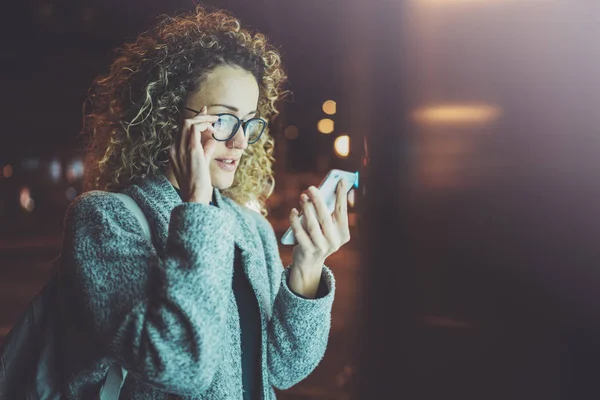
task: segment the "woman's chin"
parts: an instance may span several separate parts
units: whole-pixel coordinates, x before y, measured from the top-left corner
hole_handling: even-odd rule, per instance
[[[213,187],[219,190],[224,190],[228,189],[232,186],[233,182],[233,175],[231,178],[218,176],[212,179]]]

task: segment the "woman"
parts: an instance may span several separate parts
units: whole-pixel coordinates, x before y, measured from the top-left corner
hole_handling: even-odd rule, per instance
[[[62,255],[62,272],[65,333],[62,348],[64,388],[69,399],[95,399],[109,371],[117,365],[128,371],[119,399],[275,399],[273,387],[287,389],[310,374],[324,355],[330,327],[330,315],[334,294],[334,277],[323,261],[349,239],[345,191],[340,185],[333,219],[314,186],[299,199],[307,224],[300,224],[297,209],[289,217],[298,243],[294,248],[292,265],[283,269],[274,232],[264,216],[243,206],[251,201],[262,209],[274,185],[271,169],[273,142],[266,129],[266,119],[274,116],[285,78],[277,51],[261,36],[240,28],[240,22],[223,11],[209,13],[199,7],[193,13],[166,19],[132,43],[124,46],[105,77],[95,80],[90,96],[91,112],[86,115],[85,130],[91,137],[86,166],[88,191],[76,199],[67,211]],[[135,199],[151,226],[151,241],[145,236],[135,215],[112,192],[121,192]]]

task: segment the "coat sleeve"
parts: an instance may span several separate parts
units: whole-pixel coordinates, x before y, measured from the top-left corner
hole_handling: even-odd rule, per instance
[[[321,279],[325,281],[329,291],[326,296],[316,299],[305,299],[294,294],[287,285],[287,280],[289,268],[282,273],[281,285],[274,303],[273,316],[269,324],[268,347],[269,371],[272,385],[280,389],[287,389],[304,379],[315,369],[325,354],[331,325],[331,311],[335,289],[334,274],[324,265]]]
[[[287,283],[289,274],[289,268],[284,270],[279,254],[278,243],[272,228],[266,219],[261,217],[262,221],[259,226],[274,286],[273,295],[274,299],[272,316],[268,324],[268,367],[270,383],[278,389],[286,389],[298,383],[309,375],[317,366],[325,354],[331,326],[331,311],[335,293],[335,281],[332,271],[324,265],[321,277],[327,288],[327,293],[322,297],[315,299],[306,299],[295,294],[291,291]]]
[[[197,395],[207,388],[222,358],[222,342],[226,329],[227,302],[222,300],[230,297],[233,268],[234,242],[231,228],[235,222],[230,216],[216,207],[187,203],[176,206],[171,213],[165,256],[159,257],[150,241],[144,236],[136,218],[116,197],[100,192],[90,192],[79,197],[70,206],[65,219],[64,245],[62,254],[63,272],[69,287],[69,303],[74,304],[75,316],[83,321],[102,351],[147,384],[172,393],[184,395]]]

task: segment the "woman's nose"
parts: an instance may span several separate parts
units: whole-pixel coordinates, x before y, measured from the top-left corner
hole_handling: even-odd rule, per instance
[[[234,136],[228,141],[228,145],[229,147],[233,147],[244,150],[248,147],[248,140],[244,132],[244,128],[241,124]]]

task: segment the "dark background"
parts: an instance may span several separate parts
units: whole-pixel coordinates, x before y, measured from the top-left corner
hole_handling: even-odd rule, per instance
[[[2,104],[3,122],[1,155],[6,159],[30,153],[52,153],[56,150],[80,145],[76,138],[81,126],[81,106],[93,77],[107,72],[115,48],[124,42],[134,40],[137,34],[150,27],[160,14],[184,12],[193,9],[194,2],[178,0],[168,2],[152,1],[26,1],[12,4],[13,10],[5,15],[6,19],[2,25]],[[321,118],[321,102],[340,95],[341,78],[338,72],[342,55],[340,32],[334,21],[344,16],[335,2],[304,2],[300,5],[289,2],[263,1],[209,1],[201,4],[217,8],[224,7],[239,17],[246,26],[264,32],[281,51],[294,96],[292,102],[288,101],[289,123],[300,124],[307,133],[296,143],[301,152],[316,148],[310,143],[316,135],[316,121]],[[310,168],[310,161],[299,160],[297,168]]]

